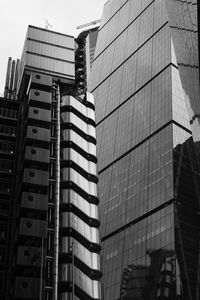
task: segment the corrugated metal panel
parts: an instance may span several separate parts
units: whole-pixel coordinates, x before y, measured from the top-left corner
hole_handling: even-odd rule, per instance
[[[27,44],[27,51],[33,52],[36,53],[54,58],[62,59],[68,61],[74,62],[74,50],[58,47],[53,45],[45,44],[40,42],[32,41],[29,40]]]
[[[48,42],[48,43],[60,46],[74,49],[74,37],[66,35],[51,31],[40,28],[29,26],[28,29],[28,38],[35,39],[33,40]]]
[[[75,46],[74,37],[43,29],[44,28],[38,28],[33,26],[29,26],[28,29],[22,55],[19,73],[19,80],[17,90],[19,91],[25,69],[27,74],[31,74],[29,70],[44,73],[53,76],[67,79],[74,80],[75,76],[75,61],[74,48]],[[46,83],[37,81],[35,82],[49,86],[53,85],[52,84],[50,76]]]
[[[38,68],[46,72],[52,72],[59,75],[60,74],[66,77],[74,78],[75,74],[75,66],[73,63],[61,61],[55,59],[37,55],[35,54],[26,53],[26,65],[30,67]]]

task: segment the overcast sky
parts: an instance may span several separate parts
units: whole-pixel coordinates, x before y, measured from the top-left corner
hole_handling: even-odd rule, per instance
[[[103,7],[107,0],[0,0],[1,15],[0,20],[0,65],[0,94],[2,94],[4,89],[8,57],[10,56],[14,59],[20,58],[28,25],[32,25],[45,28],[45,18],[53,27],[48,29],[75,36],[80,32],[75,29],[79,25],[87,23],[101,18]]]

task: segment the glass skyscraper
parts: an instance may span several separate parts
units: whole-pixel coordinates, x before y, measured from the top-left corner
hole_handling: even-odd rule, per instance
[[[147,0],[110,0],[105,3],[92,70],[90,88],[95,98],[97,130],[97,147],[99,182],[100,211],[103,265],[103,287],[105,300],[128,299],[146,300],[163,299],[199,300],[199,292],[199,209],[200,205],[199,148],[200,133],[199,122],[200,110],[199,87],[197,14],[197,1]]]

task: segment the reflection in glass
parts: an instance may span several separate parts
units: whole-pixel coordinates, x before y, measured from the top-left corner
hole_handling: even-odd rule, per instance
[[[180,270],[176,255],[174,251],[169,251],[162,249],[158,250],[150,250],[147,254],[150,260],[149,266],[137,265],[129,265],[125,268],[123,270],[121,281],[120,296],[118,299],[122,299],[127,300],[132,299],[143,300],[166,299],[170,299],[177,300],[181,298],[182,292],[182,283],[180,277]]]

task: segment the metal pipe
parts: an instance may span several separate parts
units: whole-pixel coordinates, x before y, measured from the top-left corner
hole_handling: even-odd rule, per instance
[[[14,98],[16,101],[16,93],[18,80],[19,70],[20,61],[18,58],[16,62],[15,78],[13,89],[14,93]]]
[[[199,72],[199,87],[200,85],[200,3],[198,0],[197,3],[197,25],[198,43],[198,54]],[[198,249],[198,268],[197,275],[196,292],[196,299],[199,299],[200,295],[200,288],[199,284],[200,280],[200,236],[199,234]],[[200,219],[200,202],[199,200],[198,211],[199,209],[198,213],[199,221]]]
[[[15,76],[16,64],[14,59],[12,62],[11,74],[10,83],[9,89],[10,95],[11,100],[13,97],[13,92],[14,84]]]
[[[42,237],[41,246],[41,261],[40,276],[40,289],[39,296],[39,300],[42,300],[42,295],[43,287],[42,289],[43,279],[43,253],[44,241],[44,237]]]
[[[198,0],[197,3],[197,24],[198,40],[198,50],[199,66],[199,85],[200,83],[200,4]]]
[[[5,86],[4,95],[6,99],[8,97],[8,93],[10,82],[11,71],[12,59],[13,58],[9,57],[7,67],[6,79]]]
[[[59,242],[59,214],[60,194],[60,87],[54,83],[52,87],[55,93],[56,98],[57,102],[56,111],[56,118],[57,116],[56,123],[56,174],[55,195],[55,203],[54,222],[55,220],[54,226],[55,224],[54,231],[54,264],[53,275],[54,279],[53,298],[55,300],[57,300],[58,296],[58,262]]]
[[[71,249],[72,247],[72,300],[74,300],[74,294],[75,290],[74,283],[74,244],[72,239]]]

